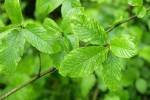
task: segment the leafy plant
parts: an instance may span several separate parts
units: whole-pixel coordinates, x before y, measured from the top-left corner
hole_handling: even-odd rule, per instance
[[[95,72],[100,68],[103,70],[99,73],[102,73],[101,77],[104,82],[111,91],[115,91],[120,87],[122,76],[122,72],[124,64],[123,62],[124,58],[129,58],[133,57],[138,54],[138,50],[139,51],[136,39],[132,34],[121,34],[112,36],[106,33],[111,31],[115,28],[124,23],[136,17],[141,18],[145,16],[147,11],[143,4],[143,0],[128,0],[128,3],[132,6],[138,6],[136,12],[134,16],[126,20],[121,20],[116,23],[110,28],[106,29],[100,25],[98,21],[91,17],[87,15],[79,0],[36,0],[36,6],[35,15],[37,19],[30,21],[23,16],[19,0],[5,0],[4,5],[9,18],[12,24],[0,27],[0,67],[1,73],[8,74],[14,72],[22,58],[25,46],[25,42],[29,44],[33,47],[39,52],[43,53],[50,56],[52,63],[51,65],[55,67],[48,71],[47,73],[51,72],[56,68],[61,75],[67,77],[84,77],[89,75]],[[59,7],[61,4],[61,24],[57,24],[55,20],[48,18],[48,14],[49,14]],[[142,79],[138,79],[136,82],[136,87],[139,92],[143,93],[146,91],[147,83]],[[87,93],[94,85],[93,85],[96,81],[95,76],[91,75],[92,81],[87,88],[83,94],[85,96]],[[41,73],[41,66],[40,64],[39,73],[34,80],[39,78],[46,74],[46,73]],[[145,58],[144,52],[140,51],[141,56]],[[82,86],[88,81],[84,78]],[[141,89],[140,84],[145,84]],[[112,97],[116,99],[119,97]],[[108,96],[107,99],[110,100]],[[29,81],[28,83],[33,82]],[[5,98],[5,96],[1,98]]]

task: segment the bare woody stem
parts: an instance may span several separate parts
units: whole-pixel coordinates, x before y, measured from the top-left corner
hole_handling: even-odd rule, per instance
[[[54,67],[52,67],[48,70],[47,70],[39,75],[36,76],[30,80],[19,86],[15,88],[9,92],[0,97],[0,100],[2,100],[6,98],[17,91],[21,89],[27,85],[42,77],[43,76],[48,75],[46,74],[54,72],[56,68]]]
[[[35,77],[28,81],[17,87],[5,94],[0,97],[0,100],[2,100],[6,98],[17,91],[21,89],[27,85],[31,83],[44,76],[48,74],[49,73],[51,73],[55,71],[57,69],[54,67],[52,67],[48,70],[47,70],[44,72],[38,75],[35,76]],[[138,16],[134,15],[129,18],[119,23],[107,30],[106,31],[107,33],[113,30],[119,26],[135,18],[138,18],[136,17]],[[148,9],[147,7],[147,11],[150,10],[150,6]],[[41,67],[40,65],[39,72],[40,73]],[[96,91],[97,93],[97,90]]]

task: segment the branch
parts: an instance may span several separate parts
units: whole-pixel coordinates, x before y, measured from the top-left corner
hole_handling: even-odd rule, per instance
[[[110,32],[119,26],[133,19],[138,18],[136,17],[138,16],[134,15],[129,18],[118,23],[112,27],[107,30],[106,29],[106,33],[109,33]],[[149,6],[146,10],[148,10],[146,11],[150,10],[150,8]]]
[[[6,98],[12,94],[16,92],[24,87],[29,84],[42,77],[49,73],[50,73],[54,72],[56,68],[52,67],[48,70],[47,70],[39,75],[36,76],[30,80],[15,88],[9,92],[0,97],[0,100],[2,100]]]

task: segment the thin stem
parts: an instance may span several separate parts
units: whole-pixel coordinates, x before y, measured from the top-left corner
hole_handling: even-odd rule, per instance
[[[54,72],[56,68],[54,67],[52,67],[48,70],[47,70],[39,75],[36,76],[30,80],[15,88],[9,92],[0,97],[0,100],[2,100],[6,98],[17,91],[21,89],[27,85],[42,77],[49,73],[50,73]]]
[[[94,75],[96,79],[95,86],[94,94],[92,100],[97,100],[98,94],[99,94],[98,83],[98,77],[95,71],[94,74]]]
[[[138,18],[136,17],[138,16],[134,15],[129,18],[125,20],[120,22],[109,29],[105,31],[107,32],[105,33],[109,33],[110,32],[119,26],[135,18]]]
[[[96,87],[94,93],[93,99],[91,100],[97,100],[97,97],[99,93],[99,91],[98,87]]]
[[[138,18],[136,17],[138,16],[134,15],[129,18],[120,22],[117,24],[113,26],[107,30],[106,29],[106,33],[109,33],[110,32],[119,26],[133,19]],[[149,6],[146,10],[148,10],[146,11],[150,10],[150,8]]]
[[[41,71],[41,58],[40,51],[38,52],[39,60],[39,70],[38,75],[40,75]]]

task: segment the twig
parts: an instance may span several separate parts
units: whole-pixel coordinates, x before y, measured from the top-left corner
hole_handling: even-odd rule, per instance
[[[39,61],[39,70],[38,75],[40,75],[41,71],[41,58],[40,51],[38,51]]]
[[[109,33],[110,32],[119,26],[133,19],[138,18],[136,17],[138,16],[134,15],[129,18],[118,23],[112,27],[107,30],[106,29],[106,33]],[[150,8],[149,6],[146,10],[148,10],[146,11],[150,10]]]
[[[42,77],[43,76],[47,75],[46,74],[54,72],[56,68],[52,67],[48,70],[47,70],[39,75],[36,76],[30,80],[15,88],[9,92],[0,97],[0,100],[2,100],[6,98],[17,91],[21,89],[27,85]]]
[[[97,100],[97,97],[99,93],[99,90],[97,86],[94,92],[94,95],[92,100]]]
[[[106,30],[106,33],[110,32],[119,26],[135,18],[138,18],[136,17],[138,16],[134,15],[129,18],[125,20],[120,22],[112,27],[110,29]]]

